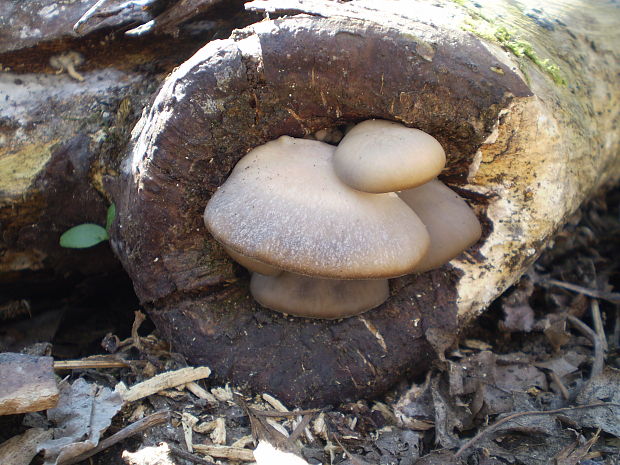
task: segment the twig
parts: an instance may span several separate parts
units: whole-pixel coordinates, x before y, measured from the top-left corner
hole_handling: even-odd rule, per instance
[[[266,411],[255,409],[251,407],[247,406],[247,409],[255,415],[265,417],[279,418],[296,417],[296,416],[313,414],[322,412],[325,409],[319,408],[303,410],[299,410],[287,412],[273,411]]]
[[[194,448],[197,452],[216,458],[221,458],[238,461],[251,462],[256,461],[252,450],[248,449],[221,445],[214,445],[194,444]]]
[[[305,414],[299,424],[297,425],[289,437],[289,440],[293,441],[297,439],[302,433],[308,425],[312,419],[312,415],[308,414]]]
[[[579,319],[571,315],[570,314],[567,318],[569,322],[592,342],[594,346],[594,360],[591,371],[590,378],[600,375],[603,371],[604,363],[604,353],[601,340],[594,331]]]
[[[144,322],[146,318],[145,314],[138,310],[134,312],[134,316],[135,315],[131,330],[131,337],[133,341],[133,345],[141,352],[143,351],[143,348],[140,336],[139,335],[138,330],[143,322]]]
[[[99,442],[97,446],[90,450],[78,456],[69,459],[65,461],[59,462],[59,465],[72,465],[80,462],[100,452],[125,439],[152,427],[165,422],[169,420],[170,416],[170,412],[166,410],[154,413],[126,427],[109,437]]]
[[[90,360],[86,359],[84,360],[77,360],[55,361],[53,365],[54,370],[63,370],[86,369],[117,368],[122,368],[129,367],[130,364],[121,360]]]
[[[481,439],[497,429],[501,426],[517,418],[528,416],[536,416],[551,415],[568,411],[602,407],[620,407],[620,403],[606,402],[590,404],[544,411],[526,411],[510,415],[496,422],[476,435],[462,446],[458,450],[455,454],[455,458],[459,457],[470,447]]]
[[[335,434],[332,431],[331,435],[338,445],[344,452],[353,465],[368,465],[368,463],[356,457],[347,450]]]
[[[565,400],[569,399],[570,395],[566,387],[557,373],[556,373],[552,370],[551,369],[549,374],[552,379],[553,382],[555,382],[559,389],[562,396]]]
[[[542,282],[552,285],[566,289],[574,292],[579,293],[586,295],[590,297],[601,299],[613,303],[620,303],[620,293],[614,292],[603,291],[596,289],[592,289],[577,285],[560,281],[553,279],[547,279]]]
[[[592,299],[590,303],[591,314],[594,326],[595,331],[601,341],[603,351],[606,352],[608,351],[608,346],[603,324],[599,304],[597,299]]]
[[[173,388],[180,385],[185,385],[186,383],[209,377],[212,370],[207,367],[186,367],[177,370],[161,373],[135,385],[120,394],[126,402],[132,402],[167,389]]]
[[[201,465],[212,465],[216,463],[216,462],[198,457],[188,452],[178,448],[174,446],[169,445],[170,451],[175,455],[183,459],[188,460],[194,463]]]

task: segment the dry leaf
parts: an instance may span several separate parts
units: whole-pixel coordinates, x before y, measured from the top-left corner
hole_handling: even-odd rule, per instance
[[[45,451],[45,465],[51,465],[67,461],[88,451],[97,445],[103,432],[108,428],[114,415],[119,411],[123,403],[120,395],[116,392],[96,384],[91,384],[80,378],[72,384],[64,383],[60,385],[60,398],[57,407],[47,411],[48,419],[56,425],[53,439],[41,444],[40,449]]]

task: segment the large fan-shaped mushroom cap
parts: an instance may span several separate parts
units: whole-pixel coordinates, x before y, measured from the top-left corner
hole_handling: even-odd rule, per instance
[[[321,142],[283,136],[276,140],[255,148],[239,161],[228,179],[209,200],[204,215],[205,224],[215,239],[233,251],[272,266],[303,275],[339,279],[385,278],[408,274],[428,249],[429,237],[425,227],[414,212],[395,194],[371,194],[357,191],[344,184],[334,173],[332,158],[335,147]]]

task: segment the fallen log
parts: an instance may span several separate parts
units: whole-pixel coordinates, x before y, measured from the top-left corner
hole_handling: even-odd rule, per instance
[[[617,6],[600,4],[579,8],[566,2],[547,2],[544,8],[518,9],[508,2],[390,1],[380,3],[359,0],[343,3],[316,1],[258,0],[247,5],[250,10],[293,15],[264,21],[235,32],[229,39],[209,43],[170,75],[138,124],[120,176],[105,179],[119,212],[112,233],[112,247],[134,281],[135,290],[163,334],[193,363],[208,365],[216,378],[258,391],[267,391],[292,404],[321,404],[377,395],[405,375],[426,371],[434,357],[452,344],[459,329],[476,317],[532,263],[556,230],[590,193],[619,179],[619,37],[610,25],[619,18]],[[381,306],[360,316],[334,321],[290,318],[262,308],[248,295],[248,275],[235,265],[206,231],[201,218],[206,203],[236,163],[248,150],[282,135],[299,137],[370,118],[393,120],[432,134],[444,146],[449,162],[440,178],[469,201],[483,224],[483,237],[477,246],[440,269],[391,280],[391,297]]]
[[[187,24],[188,16],[178,17],[186,2],[176,5],[170,13],[153,7],[152,2],[95,1],[91,0],[61,4],[53,0],[39,0],[28,5],[6,0],[0,2],[0,293],[19,282],[56,282],[72,274],[118,273],[122,270],[106,243],[91,249],[71,250],[60,248],[59,237],[63,232],[81,223],[105,224],[107,209],[111,202],[100,181],[104,174],[114,174],[137,118],[161,80],[172,68],[183,61],[214,35],[227,34],[234,27],[249,22],[250,15],[240,15],[240,1],[230,2],[218,9],[217,2],[199,1],[191,11],[194,16],[215,5],[216,9],[201,25]],[[158,13],[163,13],[168,22],[159,21],[156,26],[166,26],[166,32],[176,34],[163,40],[152,31],[144,37],[131,37],[116,29],[150,20]],[[176,31],[181,23],[191,31]]]

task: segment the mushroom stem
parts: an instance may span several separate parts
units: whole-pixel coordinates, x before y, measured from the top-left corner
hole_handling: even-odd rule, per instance
[[[284,272],[278,276],[267,276],[256,273],[252,275],[250,290],[256,301],[263,306],[290,315],[311,318],[336,319],[352,316],[374,308],[386,301],[389,296],[389,287],[387,279],[368,280],[347,280],[325,279],[310,277],[287,272]]]

